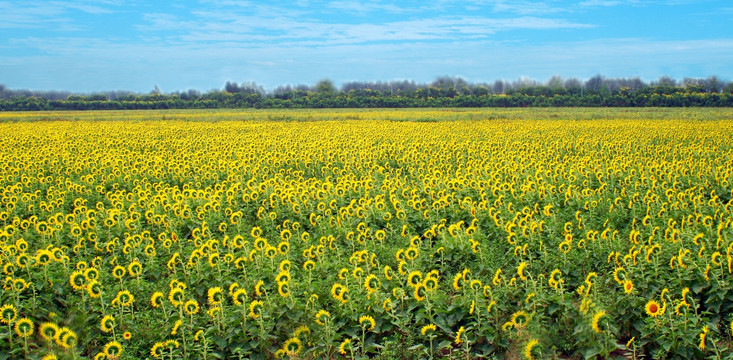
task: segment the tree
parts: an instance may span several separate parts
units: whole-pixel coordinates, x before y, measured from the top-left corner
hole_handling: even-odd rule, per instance
[[[316,92],[323,94],[331,95],[336,93],[337,89],[331,81],[327,79],[324,79],[319,81],[316,85]]]

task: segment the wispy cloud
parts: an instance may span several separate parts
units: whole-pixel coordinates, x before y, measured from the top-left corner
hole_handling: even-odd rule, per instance
[[[80,23],[73,16],[73,12],[77,11],[92,15],[109,14],[115,11],[108,6],[120,4],[115,1],[80,1],[50,1],[46,2],[38,1],[4,1],[0,2],[0,29],[47,29],[55,31],[76,31],[84,29],[84,25]]]
[[[348,0],[349,1],[332,1],[327,4],[327,8],[339,10],[366,16],[375,11],[393,13],[406,13],[415,12],[415,9],[400,7],[393,4],[386,4],[379,2],[373,2],[375,1],[368,2]]]
[[[445,16],[379,23],[370,22],[358,23],[332,23],[310,18],[292,18],[279,15],[279,12],[260,9],[260,15],[241,14],[237,12],[214,10],[192,12],[193,18],[185,19],[166,14],[148,14],[144,16],[145,24],[138,27],[141,31],[156,32],[176,29],[180,40],[185,41],[218,41],[223,42],[236,41],[250,43],[278,41],[285,44],[298,41],[304,44],[325,46],[329,45],[377,42],[432,40],[446,40],[457,41],[461,39],[484,38],[498,32],[522,29],[544,30],[589,28],[594,25],[572,22],[563,19],[527,16],[506,18],[492,18],[472,16]]]

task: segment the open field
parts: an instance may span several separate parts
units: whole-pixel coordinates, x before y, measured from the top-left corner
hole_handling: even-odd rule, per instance
[[[0,262],[4,278],[0,299],[0,359],[47,358],[51,353],[60,359],[377,358],[383,359],[422,358],[733,358],[730,339],[733,334],[733,109],[642,109],[259,110],[0,113]]]

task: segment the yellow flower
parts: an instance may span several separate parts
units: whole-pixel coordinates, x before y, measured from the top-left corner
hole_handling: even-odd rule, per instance
[[[279,283],[278,284],[278,291],[279,295],[283,297],[287,297],[290,295],[289,286],[287,282],[281,282]]]
[[[256,319],[260,317],[262,312],[263,302],[258,300],[257,300],[250,302],[249,311],[249,315],[254,319]]]
[[[456,334],[454,341],[456,345],[460,345],[463,341],[462,336],[465,331],[465,327],[461,326]]]
[[[351,341],[352,340],[347,338],[340,344],[339,349],[339,353],[343,355],[346,355],[347,351],[346,352],[346,347],[350,345]]]
[[[199,341],[201,337],[204,333],[204,330],[199,330],[195,333],[194,337],[194,341]]]
[[[302,347],[300,339],[296,337],[295,337],[288,339],[283,346],[283,349],[289,354],[298,354],[301,350]]]
[[[116,323],[114,319],[111,315],[105,315],[102,319],[100,323],[100,328],[103,332],[108,333],[112,331],[116,325]]]
[[[705,350],[706,346],[705,344],[706,342],[706,337],[709,331],[709,327],[707,325],[702,328],[702,332],[700,334],[700,342],[698,346],[699,349],[701,350]]]
[[[59,330],[58,326],[53,323],[47,322],[42,324],[41,324],[39,328],[39,332],[43,339],[49,342],[52,342]]]
[[[22,318],[16,322],[14,328],[17,335],[21,337],[28,337],[32,335],[34,330],[34,324],[30,319],[26,318]]]
[[[171,304],[175,307],[181,306],[183,304],[184,298],[184,291],[183,289],[179,287],[174,287],[169,293],[169,294],[168,298]]]
[[[519,277],[522,281],[526,281],[527,279],[526,275],[524,273],[525,268],[529,265],[525,262],[521,262],[517,269],[517,273]]]
[[[376,275],[372,274],[369,274],[365,279],[364,283],[364,287],[367,291],[369,294],[376,292],[378,288],[380,285],[379,280]]]
[[[382,308],[385,310],[383,311],[387,311],[387,312],[392,310],[392,303],[391,299],[388,298],[383,301]]]
[[[108,358],[112,359],[113,358],[118,358],[122,352],[123,350],[122,346],[119,342],[115,341],[114,341],[107,343],[104,347],[104,352],[107,357]]]
[[[4,324],[10,324],[14,322],[17,317],[17,312],[16,308],[12,305],[11,304],[7,304],[0,307],[0,321]]]
[[[540,343],[537,339],[530,339],[525,345],[523,353],[526,360],[533,360],[535,359],[532,354],[533,349]]]
[[[453,279],[452,286],[454,290],[459,291],[461,288],[462,287],[463,275],[462,273],[457,273],[454,277]]]
[[[159,291],[157,291],[152,294],[150,302],[152,307],[156,308],[161,306],[163,301],[163,293]]]
[[[152,346],[150,351],[150,355],[155,358],[162,357],[163,354],[162,351],[163,348],[166,347],[165,343],[161,342],[157,342]]]
[[[647,315],[652,317],[656,317],[662,314],[663,313],[662,309],[660,305],[657,301],[653,300],[651,300],[647,302],[645,306],[645,310]]]
[[[76,333],[67,327],[63,327],[57,332],[54,339],[55,343],[65,349],[70,349],[75,346],[78,339]]]
[[[602,331],[599,326],[599,323],[600,319],[606,315],[606,311],[599,311],[593,316],[592,321],[592,329],[597,333],[603,332]]]
[[[261,296],[262,296],[262,287],[264,286],[264,282],[263,280],[259,280],[256,284],[254,290],[255,288],[255,293],[258,297]]]
[[[325,326],[325,322],[327,321],[330,316],[330,312],[322,309],[316,313],[315,318],[316,323],[322,326]]]
[[[624,292],[627,294],[630,294],[633,290],[633,282],[630,280],[624,280],[623,283],[624,288]]]
[[[414,287],[414,291],[413,294],[415,298],[418,302],[422,301],[426,299],[427,292],[427,288],[423,283],[419,283],[418,285]]]
[[[359,324],[363,326],[366,322],[369,325],[367,329],[369,331],[373,330],[375,328],[376,324],[375,320],[372,316],[364,315],[359,318]]]
[[[189,315],[194,315],[198,313],[199,309],[199,305],[197,301],[193,299],[187,301],[184,305],[184,311]]]
[[[421,329],[421,333],[424,337],[428,331],[432,331],[433,332],[437,330],[437,328],[435,324],[430,324],[423,326]]]
[[[511,321],[514,327],[519,328],[524,326],[530,320],[530,316],[524,311],[519,311],[515,312],[512,316]]]
[[[178,319],[174,324],[174,326],[171,332],[171,335],[177,335],[178,330],[179,328],[182,324],[182,320]]]
[[[247,292],[244,288],[237,288],[232,295],[232,299],[235,305],[241,306],[244,305],[248,297]]]
[[[217,306],[221,304],[224,297],[223,293],[223,289],[220,287],[212,287],[214,288],[209,288],[207,293],[209,305],[213,306]]]

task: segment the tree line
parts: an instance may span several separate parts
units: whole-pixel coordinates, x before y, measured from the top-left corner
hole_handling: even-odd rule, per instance
[[[363,82],[346,82],[338,89],[330,80],[323,80],[314,85],[281,86],[270,92],[252,82],[227,82],[223,88],[202,93],[196,90],[179,91],[165,94],[156,86],[154,90],[146,94],[123,91],[88,94],[76,94],[60,91],[11,90],[0,84],[0,111],[79,110],[171,109],[254,108],[331,108],[476,107],[726,107],[733,106],[733,82],[727,82],[714,77],[702,79],[686,78],[680,81],[666,77],[647,83],[637,78],[608,79],[599,75],[584,81],[554,77],[543,83],[524,78],[511,82],[498,80],[493,83],[470,83],[461,78],[441,77],[428,84],[418,84],[413,81]]]

